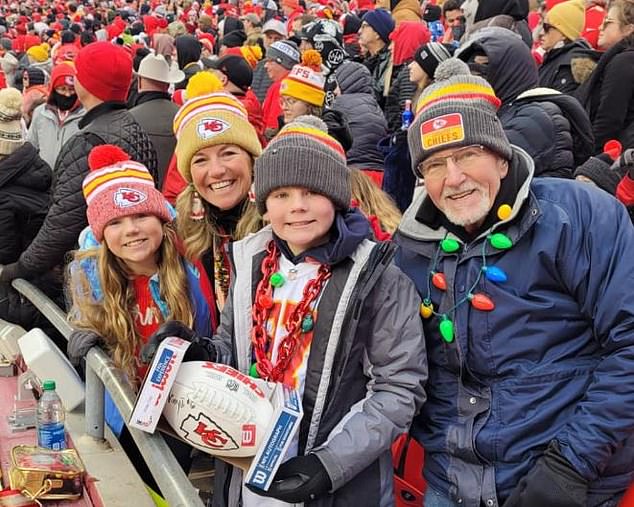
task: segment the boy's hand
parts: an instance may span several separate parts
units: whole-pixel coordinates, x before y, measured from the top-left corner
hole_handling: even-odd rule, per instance
[[[327,472],[319,458],[314,454],[294,457],[281,465],[268,491],[248,486],[251,491],[261,496],[275,498],[288,503],[300,503],[313,500],[327,493],[331,489],[332,484]]]
[[[199,337],[195,332],[180,321],[173,320],[164,323],[154,334],[150,336],[147,342],[142,348],[140,354],[140,358],[143,363],[148,364],[151,362],[161,342],[168,337],[177,337],[190,342],[193,342]]]

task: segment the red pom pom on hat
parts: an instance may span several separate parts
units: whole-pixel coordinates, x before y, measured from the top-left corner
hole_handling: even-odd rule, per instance
[[[88,164],[91,171],[97,170],[122,162],[130,160],[130,156],[125,151],[119,147],[111,144],[104,145],[100,145],[93,148],[90,152],[88,158]]]

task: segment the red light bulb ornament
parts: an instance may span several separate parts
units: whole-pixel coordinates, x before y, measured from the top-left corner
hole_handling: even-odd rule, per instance
[[[447,284],[446,279],[444,273],[434,272],[432,272],[432,284],[438,289],[442,291],[446,291],[447,289]]]
[[[470,294],[469,293],[468,298],[473,308],[474,308],[480,311],[491,311],[495,309],[495,305],[489,297],[484,294],[480,293]]]

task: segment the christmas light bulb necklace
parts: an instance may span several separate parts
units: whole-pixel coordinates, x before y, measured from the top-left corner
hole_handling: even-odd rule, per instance
[[[494,248],[502,251],[510,249],[513,245],[512,241],[505,233],[498,233],[490,234],[482,244],[481,254],[482,266],[475,281],[471,286],[464,297],[455,302],[453,306],[441,313],[436,311],[431,300],[431,285],[444,293],[447,289],[447,283],[444,273],[437,271],[441,251],[448,254],[457,252],[461,247],[460,242],[453,238],[448,237],[449,233],[440,241],[434,255],[431,268],[427,277],[426,294],[420,308],[420,312],[423,318],[427,319],[434,316],[440,319],[439,328],[441,336],[446,343],[453,343],[455,333],[453,320],[450,316],[463,304],[468,302],[478,311],[492,311],[496,308],[493,300],[484,293],[474,293],[483,276],[488,280],[494,283],[505,283],[508,278],[505,272],[497,266],[487,265],[486,256],[488,243]],[[502,220],[509,219],[513,209],[507,204],[503,204],[498,208],[497,215]]]

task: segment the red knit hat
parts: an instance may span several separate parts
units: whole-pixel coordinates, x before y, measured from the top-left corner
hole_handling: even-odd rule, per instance
[[[91,94],[104,101],[126,102],[128,92],[132,77],[132,59],[129,53],[120,46],[105,41],[88,44],[80,50],[75,60],[76,74],[76,80]]]
[[[97,240],[102,241],[104,228],[112,219],[138,214],[151,214],[166,222],[171,222],[172,218],[165,197],[155,188],[153,179],[145,166],[140,163],[132,161],[127,153],[117,146],[111,145],[101,145],[92,149],[88,158],[90,172],[83,181],[83,192],[87,205],[87,216],[88,222]]]
[[[64,62],[57,65],[52,70],[50,82],[49,93],[51,93],[56,87],[66,85],[74,87],[75,69],[72,63],[68,62]]]

